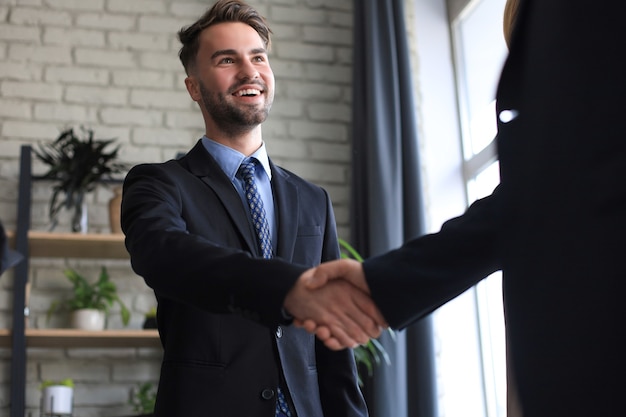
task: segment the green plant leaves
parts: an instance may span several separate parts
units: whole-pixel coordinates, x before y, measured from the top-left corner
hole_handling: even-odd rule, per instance
[[[92,284],[75,270],[71,268],[65,269],[64,274],[72,284],[73,288],[73,297],[65,301],[52,303],[48,311],[48,318],[58,307],[63,306],[70,310],[74,310],[88,308],[101,310],[108,314],[111,307],[116,303],[120,306],[122,321],[124,325],[128,325],[130,318],[130,312],[118,295],[116,286],[110,279],[107,269],[103,266],[96,282]]]
[[[44,390],[43,389],[50,386],[66,386],[72,388],[74,388],[74,383],[72,379],[70,378],[65,378],[67,379],[59,380],[60,381],[52,380],[43,380],[40,386],[40,389]]]
[[[361,368],[365,368],[368,376],[372,376],[374,371],[375,366],[378,366],[384,362],[388,365],[390,364],[390,358],[383,345],[376,339],[370,339],[366,344],[357,346],[353,351],[357,365]],[[341,259],[354,259],[360,262],[363,262],[363,258],[353,246],[343,239],[338,239],[341,251]],[[395,334],[392,329],[387,330],[395,341]],[[359,373],[359,385],[363,385],[362,377]]]
[[[341,256],[342,259],[354,259],[360,262],[364,262],[362,257],[355,248],[354,248],[346,241],[340,238],[338,239],[341,249],[342,249]]]
[[[144,382],[137,387],[133,392],[132,396],[129,402],[132,405],[135,412],[147,414],[155,412],[154,410],[156,399],[156,387],[150,382]]]

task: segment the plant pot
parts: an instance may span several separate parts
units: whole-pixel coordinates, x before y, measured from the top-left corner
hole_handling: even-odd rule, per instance
[[[71,222],[71,226],[72,232],[86,234],[88,230],[88,206],[86,202],[82,201],[82,202],[74,207],[74,212],[72,216]]]
[[[72,415],[73,397],[73,388],[60,385],[52,385],[43,389],[42,394],[42,400],[41,409],[42,415],[47,416]]]
[[[158,328],[157,324],[156,317],[146,317],[143,324],[143,329],[156,329]]]
[[[70,231],[74,233],[79,233],[86,234],[88,230],[88,206],[87,202],[83,200],[83,201],[79,203],[73,202],[69,207],[63,206],[50,218],[49,232],[55,231],[60,224],[64,228],[68,227]]]
[[[102,330],[105,328],[105,321],[106,317],[105,312],[100,310],[94,309],[80,309],[72,312],[71,317],[71,327],[73,328],[85,330],[95,330],[93,331]]]

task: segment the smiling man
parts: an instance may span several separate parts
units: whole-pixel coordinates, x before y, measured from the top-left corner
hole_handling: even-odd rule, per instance
[[[180,58],[188,77],[184,81],[191,98],[198,104],[205,123],[205,134],[184,157],[158,164],[142,164],[133,168],[125,179],[121,222],[134,269],[154,291],[158,301],[157,321],[164,352],[155,411],[155,416],[218,417],[364,417],[368,414],[358,384],[352,350],[332,351],[303,330],[293,327],[287,313],[281,310],[284,297],[304,270],[339,256],[334,214],[326,191],[271,163],[260,128],[268,116],[274,97],[274,76],[267,57],[271,31],[256,10],[238,1],[219,1],[195,23],[179,32]],[[338,306],[340,302],[331,289],[323,298]],[[355,297],[373,305],[363,294],[351,287]]]

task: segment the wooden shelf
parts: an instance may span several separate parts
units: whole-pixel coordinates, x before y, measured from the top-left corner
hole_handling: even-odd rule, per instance
[[[25,258],[14,269],[14,279],[12,317],[12,326],[8,329],[0,329],[0,348],[11,349],[10,393],[11,417],[24,416],[26,412],[25,398],[28,355],[28,348],[161,348],[157,330],[120,330],[86,331],[75,329],[27,329],[24,314],[27,305],[30,258],[69,258],[116,259],[128,261],[130,257],[125,248],[124,234],[96,234],[60,233],[29,230],[32,211],[32,183],[43,178],[32,176],[32,146],[22,144],[20,154],[20,164],[16,231],[7,232],[10,244],[14,249],[19,242],[19,250]],[[113,181],[121,183],[122,179]]]
[[[59,233],[38,231],[30,230],[28,236],[30,257],[48,257],[63,258],[67,257],[80,258],[96,258],[129,259],[129,255],[124,246],[124,234],[92,234],[70,233]],[[15,247],[15,233],[10,230],[7,234],[12,246]]]
[[[88,331],[76,329],[26,329],[26,347],[54,348],[125,348],[132,347],[161,348],[161,346],[157,330],[118,330]],[[10,346],[11,335],[9,329],[0,329],[0,347],[6,347]]]

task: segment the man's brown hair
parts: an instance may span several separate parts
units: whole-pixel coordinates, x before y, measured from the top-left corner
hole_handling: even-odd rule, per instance
[[[262,40],[266,49],[270,48],[270,39],[271,31],[264,17],[259,14],[254,8],[238,0],[219,0],[201,17],[193,24],[180,30],[177,34],[182,46],[179,52],[179,57],[187,74],[194,67],[199,47],[199,40],[200,34],[203,30],[212,25],[225,22],[239,22],[244,23],[250,26],[258,33]]]

